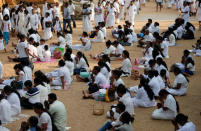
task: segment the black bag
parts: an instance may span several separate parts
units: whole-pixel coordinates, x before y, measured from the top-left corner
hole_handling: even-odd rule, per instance
[[[23,82],[21,81],[12,81],[11,83],[11,87],[16,90],[21,89],[23,89]]]
[[[45,24],[46,28],[52,27],[51,26],[51,22],[46,22]]]

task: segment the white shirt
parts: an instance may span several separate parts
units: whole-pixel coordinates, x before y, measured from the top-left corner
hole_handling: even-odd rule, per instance
[[[60,10],[59,6],[57,7],[58,6],[54,6],[54,15],[55,19],[57,16],[58,18],[60,14]]]
[[[38,85],[37,84],[36,89],[37,87],[40,93],[40,101],[42,104],[46,101],[44,100],[48,100],[48,88],[42,85]]]
[[[20,81],[22,81],[24,83],[26,80],[25,74],[22,70],[21,72],[20,70],[19,75],[23,76],[22,77]]]
[[[173,87],[173,88],[177,86],[177,84],[181,84],[181,88],[176,90],[180,91],[185,90],[188,88],[188,82],[184,76],[184,75],[180,73],[180,74],[177,75],[174,82]]]
[[[114,81],[114,86],[117,87],[121,84],[124,85],[125,85],[122,79],[120,77],[119,79]]]
[[[168,45],[167,41],[163,41],[160,45],[163,50],[162,52],[165,58],[169,58],[168,51]]]
[[[43,58],[43,55],[44,49],[42,45],[39,45],[37,48],[38,57],[41,58]]]
[[[79,61],[77,65],[76,63],[76,68],[81,69],[79,68],[83,68],[87,70],[88,70],[88,66],[84,58],[82,57]]]
[[[66,42],[68,46],[72,46],[72,34],[66,34],[65,37]]]
[[[99,40],[103,42],[104,40],[104,35],[102,31],[100,29],[97,34],[97,38],[95,39]]]
[[[48,51],[44,51],[43,54],[43,58],[46,58],[44,59],[48,61],[51,60],[51,54],[50,50],[46,50]]]
[[[1,109],[0,118],[1,122],[4,123],[11,122],[12,121],[11,112],[11,105],[9,103],[6,99],[2,99],[0,102],[0,111]]]
[[[38,15],[37,14],[33,14],[31,15],[30,16],[30,21],[31,27],[33,27],[36,26],[34,27],[38,26],[39,22]]]
[[[71,75],[68,68],[65,66],[61,67],[60,67],[58,71],[58,77],[62,77],[63,75],[64,78],[65,83],[66,82],[68,82],[66,83],[70,85],[72,80]]]
[[[104,54],[108,54],[107,55],[111,54],[115,54],[116,50],[116,48],[112,45],[108,48],[106,47],[104,51]]]
[[[154,40],[154,38],[152,34],[150,32],[149,35],[145,35],[144,38],[145,42],[149,42],[147,41],[153,42]]]
[[[101,68],[100,72],[105,76],[108,81],[109,81],[109,76],[110,72],[108,71],[106,67],[102,67],[104,68]]]
[[[74,4],[72,4],[67,7],[69,7],[69,11],[70,15],[74,15],[75,8]]]
[[[128,38],[128,41],[127,42],[131,44],[132,44],[133,40],[133,38],[132,34],[128,34],[126,37]]]
[[[32,69],[30,67],[26,66],[23,68],[23,69],[25,76],[25,81],[30,80],[32,81]]]
[[[58,42],[61,44],[59,45],[61,48],[65,48],[66,44],[66,40],[61,36],[58,38]]]
[[[173,44],[174,46],[176,43],[175,36],[172,34],[169,36],[169,43]]]
[[[102,33],[103,31],[104,38],[108,37],[107,36],[107,34],[106,27],[102,27],[104,28],[101,28]]]
[[[127,58],[123,60],[121,69],[123,72],[131,74],[132,66],[131,62],[129,58]]]
[[[195,66],[193,64],[189,63],[187,65],[188,70],[192,71],[193,73],[195,70]]]
[[[10,12],[8,8],[4,8],[3,12],[3,16],[7,15],[10,16]]]
[[[175,98],[171,95],[169,94],[165,100],[164,103],[164,107],[166,107],[170,110],[173,111],[175,116],[177,115],[177,107]]]
[[[120,54],[122,57],[122,54],[125,49],[125,48],[120,44],[119,43],[116,49],[116,54]]]
[[[7,96],[7,99],[11,106],[12,116],[15,116],[21,113],[21,109],[20,100],[17,94],[15,93],[11,93],[11,94]]]
[[[196,127],[192,122],[188,122],[186,123],[181,127],[176,131],[196,131]]]
[[[145,56],[148,60],[153,59],[152,52],[153,52],[153,48],[151,47],[149,47],[147,53],[146,51]]]
[[[68,68],[71,75],[72,77],[74,70],[74,63],[70,61],[65,61],[65,66]]]
[[[130,96],[126,94],[125,94],[118,100],[121,102],[125,105],[126,109],[125,107],[125,111],[127,111],[132,117],[134,114],[134,106],[132,100]]]
[[[45,131],[52,131],[52,121],[48,113],[44,112],[39,116],[38,125],[40,128],[43,124],[47,124],[47,130]]]
[[[148,84],[152,90],[155,96],[156,96],[160,95],[158,94],[160,90],[161,90],[160,85],[156,77],[153,77],[149,82]]]
[[[7,21],[3,20],[3,32],[10,32],[11,24],[10,20]]]
[[[86,43],[84,47],[85,50],[90,50],[91,46],[91,41],[87,38],[89,37],[84,37],[86,38],[82,38],[82,40],[85,44]]]
[[[97,84],[98,87],[102,88],[107,85],[109,84],[107,79],[100,71],[95,77],[94,85],[95,84]]]
[[[4,78],[3,77],[3,65],[0,60],[0,79]]]
[[[30,56],[32,55],[34,55],[34,53],[37,57],[37,48],[34,46],[30,44],[28,44],[29,53],[32,54],[30,55],[29,54],[29,58],[33,58],[33,56]]]
[[[34,42],[38,42],[36,34],[32,34],[28,37],[31,38],[35,39],[34,40]]]
[[[66,131],[65,130],[67,119],[67,115],[65,107],[65,105],[61,102],[57,100],[55,101],[50,105],[49,112],[54,119],[54,123],[55,125],[58,129],[58,130],[62,131]]]
[[[23,58],[28,57],[28,56],[25,49],[29,47],[28,46],[27,41],[23,41],[25,42],[19,42],[17,45],[17,49],[19,53],[19,58]]]

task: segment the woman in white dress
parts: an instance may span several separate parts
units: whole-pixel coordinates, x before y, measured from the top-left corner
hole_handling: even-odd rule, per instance
[[[4,124],[5,124],[9,122],[13,122],[11,121],[13,120],[11,116],[12,116],[11,106],[7,100],[5,99],[4,98],[2,94],[0,94],[0,112],[1,110],[0,115],[0,119],[3,125]]]
[[[175,131],[196,131],[196,127],[193,122],[189,121],[188,120],[188,116],[185,115],[181,113],[179,113],[176,117],[174,121],[172,121],[173,124],[175,128]]]
[[[173,95],[176,95],[181,96],[186,94],[188,87],[188,79],[182,74],[181,70],[177,67],[175,67],[174,72],[174,73],[176,77],[172,88],[167,88],[166,90]]]
[[[159,100],[162,102],[157,104],[158,108],[157,110],[156,108],[152,114],[152,118],[154,119],[169,120],[173,120],[176,116],[179,111],[179,106],[175,98],[170,94],[169,93],[169,92],[164,89],[162,89],[159,93]]]
[[[201,32],[201,1],[199,1],[201,0],[197,1],[196,6],[197,4],[197,14],[199,25],[199,29]]]
[[[20,114],[21,112],[20,97],[19,93],[15,91],[9,86],[5,86],[3,90],[3,91],[7,97],[7,99],[11,106],[11,116],[16,116]]]
[[[89,51],[91,48],[91,41],[89,40],[87,32],[83,32],[81,39],[80,37],[81,44],[72,45],[71,48],[74,50],[76,50],[81,51],[79,50]]]
[[[27,35],[30,28],[31,30],[30,19],[30,15],[26,9],[25,11],[25,32]]]
[[[40,79],[41,78],[37,78],[37,76],[34,80],[34,85],[40,92],[40,101],[44,106],[44,102],[48,100],[48,92],[49,94],[48,89],[45,85]]]
[[[106,27],[109,28],[113,28],[115,25],[115,19],[116,9],[115,9],[113,4],[110,4],[109,8],[108,6],[108,13],[106,21]]]
[[[69,53],[65,53],[63,59],[64,57],[65,62],[65,66],[68,68],[71,75],[72,76],[73,76],[74,70],[74,64],[70,54]]]
[[[126,50],[124,50],[122,56],[124,60],[123,59],[122,65],[119,69],[121,70],[123,74],[121,75],[124,76],[130,76],[131,74],[132,66],[131,61],[129,56],[129,52]]]
[[[99,1],[98,4],[95,8],[95,17],[94,21],[95,27],[99,25],[98,24],[99,22],[103,22],[104,21],[103,12],[103,7],[102,9],[101,4]]]
[[[90,1],[89,5],[91,10],[90,21],[94,21],[95,12],[94,9],[94,5],[95,7],[93,0],[90,0]]]
[[[52,20],[49,13],[47,12],[45,15],[45,17],[43,21],[44,36],[44,39],[47,40],[51,39],[53,37],[51,29]]]
[[[82,17],[83,25],[83,32],[91,33],[92,29],[93,29],[92,26],[90,19],[91,9],[87,7],[87,4],[84,4],[83,6],[82,13],[83,19]]]
[[[138,89],[136,93],[133,98],[132,97],[134,107],[151,107],[156,106],[156,102],[154,96],[154,94],[150,87],[148,85],[148,80],[144,78],[141,78],[140,83],[138,87]]]
[[[25,27],[25,15],[23,9],[23,7],[19,7],[20,9],[18,13],[18,21],[17,19],[18,31],[21,35],[22,34],[26,35],[25,32],[26,34]]]
[[[129,11],[128,13],[129,17],[129,21],[132,25],[133,26],[134,26],[134,22],[135,16],[137,13],[137,9],[133,1],[131,1],[131,2],[128,8],[129,8],[128,12]]]

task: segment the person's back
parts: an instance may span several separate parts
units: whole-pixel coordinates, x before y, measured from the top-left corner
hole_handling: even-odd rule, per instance
[[[3,123],[11,122],[12,121],[11,112],[11,106],[7,100],[5,99],[1,99],[0,104],[0,111],[1,111],[0,115],[0,119],[2,122]]]
[[[50,105],[49,112],[51,115],[53,119],[53,123],[57,128],[59,131],[64,131],[66,126],[67,118],[66,110],[64,104],[61,102],[57,100],[55,101]]]

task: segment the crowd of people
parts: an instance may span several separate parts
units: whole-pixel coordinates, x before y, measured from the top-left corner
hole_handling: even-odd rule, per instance
[[[96,5],[92,0],[83,2],[83,6],[81,11],[83,32],[79,38],[81,44],[73,44],[72,34],[74,29],[77,28],[75,17],[75,6],[71,0],[63,3],[63,16],[61,15],[59,2],[53,5],[46,1],[41,10],[37,4],[21,2],[15,7],[11,9],[6,2],[0,10],[0,50],[7,52],[7,45],[9,44],[10,34],[17,34],[17,44],[11,43],[15,57],[8,56],[8,61],[17,62],[13,68],[17,76],[4,79],[3,74],[3,63],[0,62],[0,87],[2,90],[0,96],[0,120],[2,124],[13,122],[13,117],[19,115],[23,109],[33,109],[37,116],[32,116],[26,121],[22,122],[19,131],[62,131],[67,130],[67,115],[65,105],[57,99],[57,94],[51,93],[51,89],[66,90],[73,84],[73,76],[76,76],[77,81],[88,83],[88,91],[83,91],[83,99],[93,99],[97,101],[103,101],[110,102],[118,100],[107,113],[108,120],[98,131],[114,130],[117,131],[133,131],[133,123],[135,116],[134,108],[139,107],[159,107],[152,112],[152,119],[172,120],[175,130],[181,131],[186,130],[196,131],[196,127],[192,122],[188,121],[188,117],[180,112],[178,103],[175,96],[186,96],[189,83],[188,77],[194,75],[195,71],[195,63],[193,58],[190,53],[192,52],[197,56],[201,56],[201,37],[192,50],[184,50],[181,62],[175,62],[169,70],[165,61],[169,56],[169,47],[176,46],[178,41],[182,39],[187,40],[195,39],[195,27],[189,20],[195,9],[197,10],[199,25],[201,30],[201,1],[192,1],[156,0],[156,8],[161,10],[166,1],[169,9],[174,5],[183,15],[176,19],[174,23],[167,28],[164,32],[161,32],[159,22],[154,22],[150,18],[138,34],[135,31],[135,17],[145,5],[146,0],[117,0],[111,1],[105,0],[99,1]],[[60,60],[58,62],[58,68],[50,72],[44,72],[40,70],[33,72],[35,62],[39,61],[46,62],[56,57],[58,50],[62,52]],[[104,51],[90,56],[98,61],[97,65],[90,71],[90,64],[84,54],[86,51],[93,50],[92,43],[105,43],[105,47]],[[134,67],[144,67],[144,73],[136,76],[139,81],[139,85],[131,87],[127,87],[122,77],[132,77],[137,69]],[[138,49],[143,48],[143,58],[137,58],[132,62],[129,51],[125,50],[125,46],[132,46],[137,43]],[[111,69],[110,60],[122,60],[122,64],[119,68]],[[45,42],[51,40],[55,32],[57,37],[57,42],[49,45]],[[173,85],[170,83],[170,72],[174,72],[175,78]],[[108,33],[112,34],[114,41],[108,39]],[[38,32],[42,29],[44,33],[43,38]],[[122,19],[126,22],[123,25],[119,24]],[[72,51],[77,50],[76,56]],[[106,31],[111,29],[111,32]],[[134,91],[135,95],[132,95]]]

